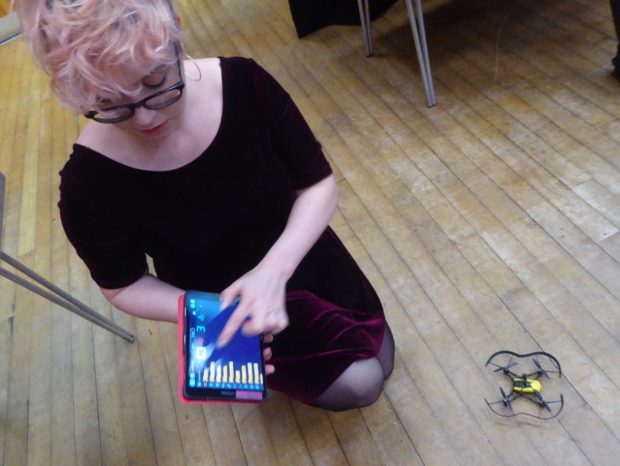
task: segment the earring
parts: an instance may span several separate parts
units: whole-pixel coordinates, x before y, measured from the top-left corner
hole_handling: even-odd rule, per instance
[[[202,75],[201,71],[199,67],[195,61],[190,55],[186,54],[185,55],[188,59],[196,68],[198,72],[198,78],[195,79],[187,75],[187,78],[193,81],[200,81],[202,77]]]

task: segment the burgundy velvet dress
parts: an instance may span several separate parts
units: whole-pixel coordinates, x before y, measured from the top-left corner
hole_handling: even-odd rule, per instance
[[[257,265],[284,229],[294,200],[294,192],[312,185],[332,173],[319,145],[291,98],[270,75],[252,60],[243,58],[221,58],[224,104],[221,125],[213,142],[199,157],[185,166],[169,171],[148,171],[128,167],[77,143],[61,174],[59,209],[66,234],[88,267],[95,282],[106,289],[124,287],[139,279],[147,270],[146,255],[152,256],[158,278],[181,288],[219,292]],[[276,336],[272,345],[275,373],[267,378],[269,387],[306,403],[312,402],[354,361],[375,356],[381,346],[385,325],[381,303],[369,282],[333,231],[328,227],[303,260],[287,284],[286,306],[290,321],[289,327]]]

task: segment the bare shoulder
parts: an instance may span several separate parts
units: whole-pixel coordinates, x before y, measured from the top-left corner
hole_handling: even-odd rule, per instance
[[[120,129],[115,125],[111,124],[103,124],[92,121],[88,121],[79,134],[76,143],[102,154],[111,159],[123,163],[123,159],[128,147],[134,147],[133,151],[135,151],[134,142],[135,138],[131,138],[128,132]]]
[[[202,67],[204,67],[214,71],[220,69],[220,59],[217,57],[207,57],[209,58],[204,58],[194,59],[194,61]]]
[[[221,81],[221,70],[219,58],[216,57],[212,58],[206,58],[185,60],[184,64],[186,79],[194,81],[203,81],[208,84],[216,84]]]
[[[222,72],[219,58],[203,58],[195,59],[185,60],[184,65],[186,81],[186,85],[189,89],[190,101],[194,104],[198,103],[198,107],[217,113],[221,105],[223,89],[222,78]],[[191,107],[197,107],[195,104]]]
[[[112,125],[104,125],[89,121],[83,128],[75,142],[79,144],[101,152],[107,146],[106,141],[115,141],[119,136],[122,137],[122,134],[110,134],[111,132],[118,133]]]

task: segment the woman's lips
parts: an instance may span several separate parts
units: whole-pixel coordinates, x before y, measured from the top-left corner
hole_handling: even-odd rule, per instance
[[[163,128],[166,123],[165,121],[164,123],[149,129],[142,129],[138,130],[145,134],[153,134],[157,132],[162,128]]]

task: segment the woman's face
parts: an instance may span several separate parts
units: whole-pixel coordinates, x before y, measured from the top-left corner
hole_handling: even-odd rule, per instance
[[[166,137],[176,129],[184,106],[184,97],[182,94],[180,99],[174,103],[158,110],[147,109],[144,105],[135,108],[133,117],[117,123],[111,123],[116,127],[144,140],[151,141],[162,139]],[[150,74],[140,79],[143,89],[137,96],[110,102],[110,106],[139,102],[172,86],[184,81],[182,66],[182,61],[170,66],[163,65],[155,68]]]

